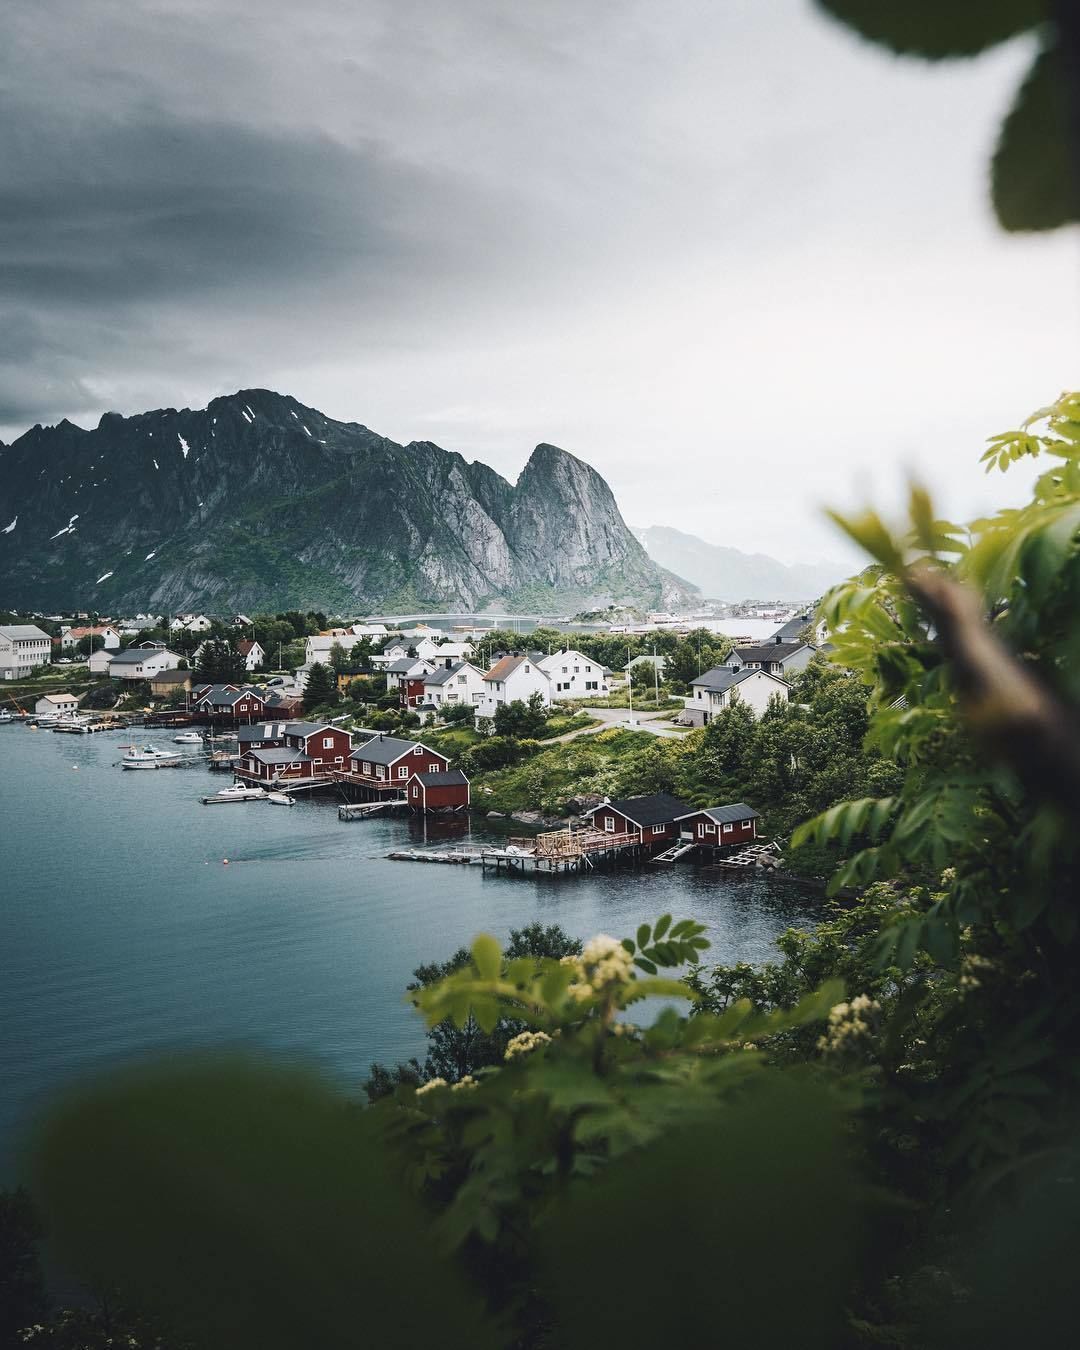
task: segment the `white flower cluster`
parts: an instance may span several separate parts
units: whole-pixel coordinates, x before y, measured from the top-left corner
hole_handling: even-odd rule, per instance
[[[974,953],[963,955],[960,965],[960,976],[958,982],[959,989],[965,993],[970,992],[980,987],[982,982],[979,977],[980,973],[987,973],[994,969],[994,963],[989,959]]]
[[[579,1001],[584,1001],[614,985],[627,983],[634,977],[632,956],[617,939],[605,934],[598,934],[586,944],[580,957],[563,957],[562,963],[572,967],[577,977],[568,987],[568,995]]]
[[[880,1012],[880,1003],[865,994],[860,994],[850,1001],[837,1004],[829,1012],[827,1032],[817,1041],[818,1050],[828,1054],[839,1054],[857,1047],[873,1033],[876,1014]]]
[[[473,1089],[479,1087],[479,1082],[471,1074],[467,1074],[451,1086],[451,1091],[457,1091]]]
[[[438,1088],[447,1086],[447,1080],[442,1077],[434,1077],[424,1084],[417,1088],[415,1096],[419,1097]]]
[[[509,1042],[505,1052],[504,1059],[508,1061],[519,1055],[527,1054],[542,1045],[550,1043],[552,1038],[546,1033],[541,1031],[525,1031],[513,1037]]]

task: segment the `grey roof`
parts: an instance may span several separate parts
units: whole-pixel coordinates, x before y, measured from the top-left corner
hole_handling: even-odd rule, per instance
[[[794,641],[798,639],[800,634],[805,627],[813,622],[813,615],[809,612],[793,616],[772,635],[774,639],[778,637],[785,641]]]
[[[11,640],[28,640],[33,639],[51,641],[49,635],[35,625],[13,625],[0,627],[0,635]]]
[[[440,667],[425,677],[424,684],[441,685],[466,667],[468,663],[459,661],[449,667]]]
[[[641,827],[669,823],[692,811],[687,803],[666,793],[606,801],[584,813],[589,816],[608,806]]]
[[[394,661],[385,668],[385,673],[404,673],[410,670],[416,665],[421,663],[421,658],[409,657],[403,657]]]
[[[463,771],[459,769],[421,773],[414,776],[426,787],[450,786],[465,785],[469,781]]]
[[[752,675],[752,671],[735,671],[725,668],[715,668],[700,675],[695,679],[691,681],[691,685],[701,687],[714,692],[722,692]]]
[[[737,803],[705,808],[688,812],[686,817],[678,817],[684,819],[694,815],[703,814],[720,824],[729,823],[735,823],[760,817],[760,813],[755,810],[745,803]]]
[[[150,658],[165,655],[173,655],[165,649],[158,647],[133,647],[113,654],[111,664],[137,664]]]
[[[241,726],[238,731],[239,742],[278,739],[284,739],[288,723],[280,722],[264,722],[251,725]]]
[[[380,735],[351,750],[351,757],[377,764],[389,765],[416,748],[419,743],[389,736]],[[441,759],[447,758],[437,752],[427,752],[438,754]],[[426,751],[428,747],[421,747]]]
[[[300,720],[298,721],[290,721],[284,724],[286,735],[307,737],[318,732],[329,730],[341,730],[337,728],[333,728],[320,724]]]
[[[304,753],[286,748],[253,749],[244,753],[264,764],[308,763],[312,762],[310,757]]]
[[[800,641],[789,641],[779,642],[771,641],[767,643],[735,648],[733,653],[744,661],[780,661],[804,649],[808,645]]]
[[[199,701],[209,701],[217,706],[226,705],[231,706],[243,698],[252,697],[261,700],[262,696],[257,690],[249,687],[238,690],[221,690],[211,689]]]

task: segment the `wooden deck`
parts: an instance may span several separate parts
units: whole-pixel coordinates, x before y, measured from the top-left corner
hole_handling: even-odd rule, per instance
[[[480,850],[481,866],[493,866],[497,872],[504,869],[508,872],[573,872],[622,861],[633,861],[644,855],[645,849],[637,832],[616,834],[588,829],[580,830],[567,829],[542,833],[530,838],[511,838],[505,847],[485,847]]]

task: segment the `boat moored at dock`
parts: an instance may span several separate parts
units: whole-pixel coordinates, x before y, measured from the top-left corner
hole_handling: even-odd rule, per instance
[[[120,762],[124,769],[155,769],[174,766],[183,763],[178,752],[158,749],[155,745],[147,744],[140,748],[132,744]]]
[[[211,795],[202,797],[201,800],[203,804],[208,804],[267,799],[269,795],[261,788],[248,786],[241,783],[235,783]]]

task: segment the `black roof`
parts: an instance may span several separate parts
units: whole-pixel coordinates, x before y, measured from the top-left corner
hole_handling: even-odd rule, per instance
[[[729,823],[735,823],[760,817],[760,813],[755,810],[745,803],[738,803],[702,808],[687,812],[688,816],[703,814],[720,824]]]
[[[588,815],[608,807],[640,826],[648,826],[669,823],[684,815],[692,813],[692,809],[687,803],[666,793],[659,793],[650,795],[606,801],[584,813]]]
[[[468,780],[464,772],[459,769],[447,770],[449,771],[427,772],[415,775],[425,787],[452,786],[467,784]]]
[[[767,643],[735,648],[734,652],[742,661],[776,661],[781,660],[803,649],[808,645],[800,641],[787,641],[779,642],[771,641]]]
[[[773,636],[774,639],[778,637],[785,641],[791,641],[797,639],[802,630],[812,623],[813,617],[812,613],[807,612],[802,614],[794,616],[778,629]]]
[[[718,667],[705,672],[690,682],[692,686],[698,686],[721,693],[744,679],[752,672],[741,671],[737,672],[730,669]]]
[[[356,747],[351,752],[351,757],[378,764],[388,765],[393,763],[404,755],[416,749],[419,743],[389,736],[379,735]],[[440,754],[439,758],[444,759],[447,757]],[[427,747],[420,747],[426,751]]]
[[[252,750],[245,752],[248,756],[266,764],[279,764],[308,763],[312,762],[310,757],[304,753],[287,748],[268,748]]]
[[[284,739],[287,727],[294,724],[279,721],[275,722],[262,722],[249,725],[243,725],[239,728],[237,733],[239,741],[242,745],[246,741],[257,741],[279,739]]]

